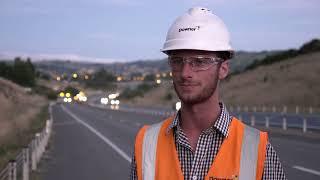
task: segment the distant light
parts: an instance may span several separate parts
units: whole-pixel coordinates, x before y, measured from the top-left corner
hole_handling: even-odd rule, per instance
[[[157,84],[161,84],[161,80],[159,79],[157,79],[156,82]]]
[[[178,111],[181,107],[181,102],[177,102],[176,105],[176,110]]]
[[[65,94],[65,95],[68,99],[71,95],[69,92]]]
[[[114,93],[116,94],[109,94],[108,98],[109,96],[109,99],[114,99],[118,97],[119,95],[119,93]]]
[[[64,92],[60,92],[59,95],[60,97],[64,97],[65,96]]]
[[[62,78],[58,76],[56,79],[58,81],[62,80],[60,79]]]
[[[86,102],[87,101],[87,97],[86,96],[82,96],[78,99],[81,101]]]
[[[104,105],[108,104],[108,98],[104,97],[106,98],[101,98],[100,100],[101,104],[106,104]]]
[[[115,104],[118,105],[120,104],[120,101],[119,100],[115,100]]]
[[[89,78],[89,76],[87,75],[85,75],[85,80],[88,80]]]
[[[162,73],[162,77],[166,77],[168,75],[166,73]]]
[[[77,78],[79,76],[75,73],[71,76],[73,76],[73,78]]]
[[[72,98],[67,98],[67,100],[70,104],[72,102]]]
[[[117,79],[117,81],[122,81],[122,77],[120,76],[118,76]]]
[[[172,77],[172,72],[169,73],[170,77]]]
[[[156,77],[159,78],[160,78],[161,75],[160,74],[156,74]]]
[[[68,98],[65,97],[64,100],[64,102],[68,102]]]

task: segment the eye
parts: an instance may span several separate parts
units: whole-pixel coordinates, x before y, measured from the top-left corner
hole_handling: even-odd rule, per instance
[[[193,65],[197,67],[202,67],[207,65],[211,63],[211,59],[210,58],[206,58],[200,57],[202,58],[198,57],[196,57],[192,59]]]
[[[170,64],[173,65],[181,65],[183,62],[183,58],[181,57],[170,57],[169,60]]]

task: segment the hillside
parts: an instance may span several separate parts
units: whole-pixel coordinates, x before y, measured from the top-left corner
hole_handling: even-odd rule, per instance
[[[294,106],[298,105],[305,106],[320,106],[320,86],[319,82],[320,66],[320,52],[298,56],[281,62],[280,62],[258,67],[251,71],[249,71],[233,76],[229,79],[223,82],[221,90],[224,101],[228,104],[264,105],[283,105]]]
[[[297,105],[307,107],[311,106],[320,108],[320,85],[319,81],[320,67],[320,52],[317,52],[298,56],[287,60],[257,67],[255,69],[231,76],[227,79],[221,82],[221,93],[223,101],[227,104],[231,105],[240,105],[255,106],[253,105],[280,106],[286,105],[293,108]],[[147,106],[157,106],[170,107],[173,103],[177,101],[172,85],[168,82],[167,83],[145,94],[143,98],[136,98],[133,100],[127,102],[131,104],[135,104]],[[165,98],[168,93],[174,94],[171,101],[166,101]]]
[[[0,120],[0,146],[11,140],[16,138],[21,135],[22,131],[26,130],[30,127],[31,121],[39,112],[41,108],[47,104],[47,100],[45,98],[35,95],[30,95],[24,88],[19,86],[15,84],[10,81],[0,78],[0,115],[1,113]]]

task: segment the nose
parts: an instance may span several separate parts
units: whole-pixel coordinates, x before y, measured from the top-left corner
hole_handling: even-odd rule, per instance
[[[193,73],[191,65],[187,62],[185,62],[182,67],[181,73],[181,77],[184,78],[191,78],[192,76],[192,71]]]

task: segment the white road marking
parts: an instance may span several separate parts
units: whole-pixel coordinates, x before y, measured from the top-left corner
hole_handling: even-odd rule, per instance
[[[78,122],[71,121],[66,121],[68,122],[53,123],[53,126],[59,126],[72,125],[76,124]]]
[[[298,169],[298,170],[310,173],[315,175],[320,176],[320,172],[315,170],[306,168],[301,166],[293,166],[294,169]]]
[[[113,149],[121,156],[126,160],[129,162],[131,162],[131,158],[123,151],[116,145],[110,140],[95,129],[93,127],[86,123],[62,105],[61,104],[62,109],[77,121],[81,124],[87,128],[101,139]]]

